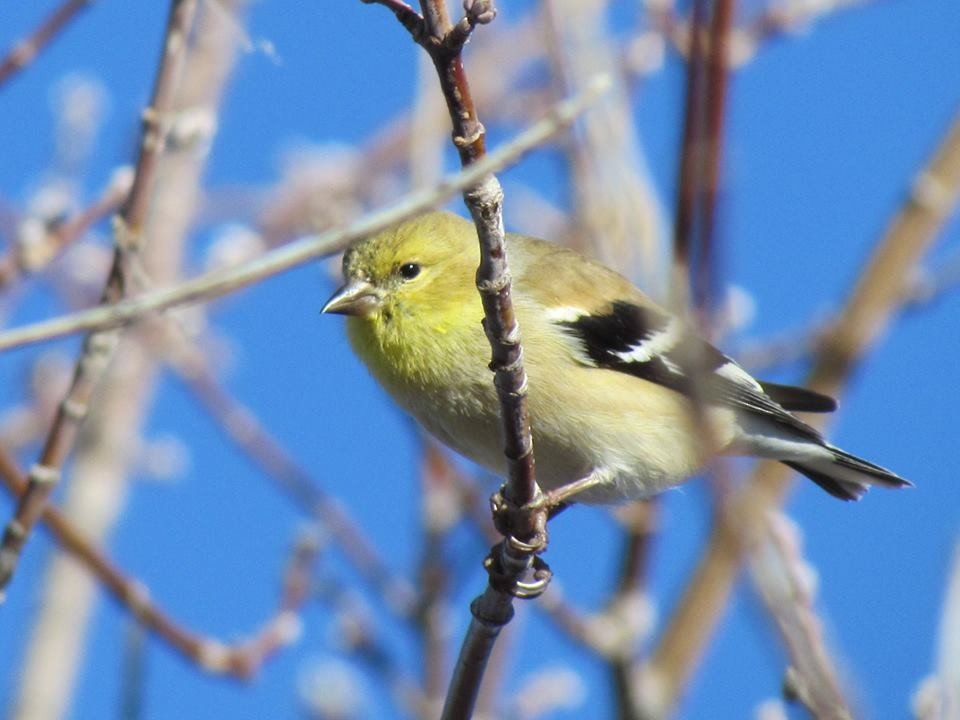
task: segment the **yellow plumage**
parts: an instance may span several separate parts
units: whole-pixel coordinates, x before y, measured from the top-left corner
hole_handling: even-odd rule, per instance
[[[546,489],[556,489],[593,473],[598,482],[575,499],[587,502],[608,502],[649,496],[686,479],[702,465],[701,443],[694,438],[688,401],[669,381],[679,371],[668,352],[689,338],[680,335],[668,316],[621,275],[572,251],[534,238],[507,234],[507,253],[513,280],[513,301],[522,336],[538,482]],[[354,245],[344,255],[345,284],[323,310],[348,314],[348,335],[355,351],[381,385],[429,431],[458,452],[500,474],[505,470],[497,399],[488,367],[490,349],[481,325],[483,310],[473,282],[480,255],[474,225],[450,213],[430,213]],[[703,346],[723,359],[717,382],[772,404],[771,416],[789,421],[767,433],[762,423],[734,404],[713,402],[707,413],[715,429],[714,441],[731,450],[803,463],[821,473],[836,462],[835,451],[765,395],[757,382],[704,342]],[[854,495],[866,483],[903,484],[899,478],[869,464],[834,474],[843,491]],[[602,347],[606,339],[617,346]]]

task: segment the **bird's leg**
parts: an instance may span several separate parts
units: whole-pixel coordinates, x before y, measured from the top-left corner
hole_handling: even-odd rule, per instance
[[[503,491],[505,486],[501,487],[490,499],[494,526],[503,536],[510,536],[514,526],[513,513],[546,512],[546,519],[550,520],[575,502],[577,494],[596,486],[606,481],[606,475],[600,470],[594,470],[583,478],[544,493],[540,493],[535,500],[521,507],[514,504],[506,498]]]
[[[551,519],[575,502],[576,495],[605,481],[606,477],[602,471],[594,470],[584,477],[566,485],[554,489],[542,495],[527,506],[531,509],[547,509],[548,518]]]

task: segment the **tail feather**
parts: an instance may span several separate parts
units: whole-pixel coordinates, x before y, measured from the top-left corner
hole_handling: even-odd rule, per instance
[[[818,459],[810,461],[783,461],[786,465],[806,476],[834,497],[849,501],[858,500],[865,494],[871,485],[880,485],[893,488],[912,487],[912,483],[907,480],[884,468],[832,446],[826,444],[825,448],[832,454],[832,459]]]

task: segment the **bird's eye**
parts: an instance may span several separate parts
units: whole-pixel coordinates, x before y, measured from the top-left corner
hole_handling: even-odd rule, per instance
[[[399,273],[404,280],[411,280],[415,278],[420,274],[421,266],[416,263],[404,263],[399,269]]]

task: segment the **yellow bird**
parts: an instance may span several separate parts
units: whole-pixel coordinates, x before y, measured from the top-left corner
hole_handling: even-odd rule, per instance
[[[903,488],[911,483],[885,469],[828,444],[821,434],[788,411],[830,412],[837,407],[832,398],[804,389],[757,381],[731,359],[697,336],[616,272],[569,249],[530,237],[506,234],[507,253],[513,281],[513,303],[521,330],[538,483],[546,490],[555,490],[589,477],[588,486],[572,498],[578,502],[606,503],[645,498],[681,483],[703,467],[705,442],[697,438],[686,392],[690,385],[683,369],[692,357],[705,374],[700,383],[712,443],[726,453],[776,459],[807,476],[829,493],[845,500],[859,499],[871,484]],[[483,311],[474,281],[480,250],[473,224],[454,214],[434,211],[352,245],[343,256],[344,285],[328,300],[322,312],[348,315],[347,332],[354,351],[395,401],[447,446],[502,476],[505,470],[498,401],[487,364],[491,351],[481,325]]]

